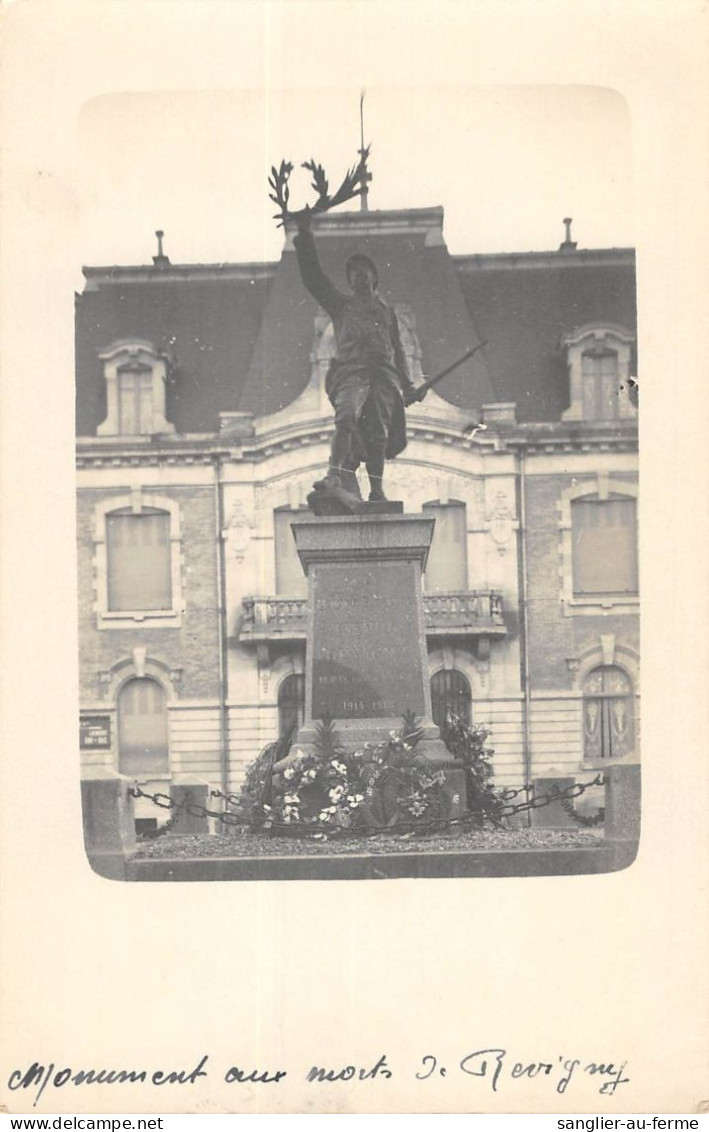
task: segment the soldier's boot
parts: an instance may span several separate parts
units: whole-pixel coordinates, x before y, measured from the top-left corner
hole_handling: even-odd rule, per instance
[[[383,477],[385,458],[385,446],[383,443],[375,448],[371,448],[367,455],[366,467],[370,484],[369,500],[372,502],[382,502],[387,500],[383,490]]]
[[[315,482],[312,486],[317,490],[342,489],[342,472],[347,466],[351,448],[351,437],[345,429],[337,429],[332,441],[329,466],[326,476],[322,479]]]

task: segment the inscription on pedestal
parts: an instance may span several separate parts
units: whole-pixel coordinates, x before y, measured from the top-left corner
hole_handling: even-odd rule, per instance
[[[419,583],[416,563],[409,561],[317,564],[311,567],[313,612],[312,719],[329,715],[336,719],[377,718],[399,716],[407,709],[421,715],[425,712],[420,633],[416,589]]]

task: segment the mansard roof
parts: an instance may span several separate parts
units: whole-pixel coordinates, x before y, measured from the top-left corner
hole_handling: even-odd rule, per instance
[[[569,402],[568,379],[559,341],[579,325],[608,322],[635,330],[634,253],[629,249],[462,256],[450,256],[443,238],[443,209],[328,214],[317,219],[314,232],[323,266],[336,284],[345,288],[344,263],[356,249],[370,255],[378,265],[381,294],[387,301],[406,304],[414,314],[424,373],[434,374],[481,340],[485,347],[437,387],[442,398],[475,414],[486,401],[516,401],[519,421],[556,421]],[[300,282],[290,228],[278,264],[241,264],[85,267],[86,285],[76,304],[77,433],[92,436],[106,411],[101,353],[116,339],[145,339],[172,358],[166,411],[179,433],[216,432],[221,411],[247,411],[264,416],[290,405],[309,383],[316,305]]]

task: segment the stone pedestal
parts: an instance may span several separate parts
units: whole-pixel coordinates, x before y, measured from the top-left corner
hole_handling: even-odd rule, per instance
[[[571,828],[578,828],[575,822],[565,811],[560,801],[557,801],[530,811],[532,816],[532,823],[535,828],[546,829]],[[534,782],[534,791],[535,797],[551,794],[557,791],[563,791],[574,786],[576,781],[574,777],[535,777]]]
[[[604,771],[606,778],[604,835],[607,840],[631,842],[637,843],[640,833],[640,807],[641,787],[640,766],[638,762],[620,762],[607,766]]]
[[[176,836],[211,833],[210,819],[202,815],[200,810],[209,808],[209,795],[210,787],[208,783],[194,776],[184,775],[171,783],[170,790],[171,799],[175,805],[181,807],[177,811],[177,820],[171,832]]]
[[[318,721],[329,715],[347,748],[386,741],[391,731],[400,731],[404,712],[414,712],[425,732],[416,750],[449,769],[448,777],[456,812],[465,805],[465,773],[449,754],[432,719],[421,581],[436,520],[419,514],[363,514],[351,516],[330,516],[294,522],[292,527],[300,560],[307,576],[309,616],[306,657],[305,719],[295,742],[302,750],[312,749]]]
[[[636,857],[639,843],[641,823],[641,770],[637,755],[633,753],[622,759],[610,761],[599,761],[589,765],[587,769],[601,772],[605,777],[604,800],[604,842],[611,855],[611,869],[616,870],[628,867]]]
[[[85,847],[91,866],[99,875],[112,879],[126,879],[126,856],[135,849],[134,800],[127,792],[134,780],[107,768],[95,768],[87,771],[81,782],[83,824]]]

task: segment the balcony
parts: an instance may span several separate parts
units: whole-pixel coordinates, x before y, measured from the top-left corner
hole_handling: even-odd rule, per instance
[[[469,636],[504,637],[507,632],[502,610],[502,597],[500,593],[490,590],[477,591],[448,592],[438,593],[423,593],[423,602],[427,637],[456,636]]]
[[[464,638],[468,637],[499,638],[506,636],[507,630],[503,615],[501,594],[495,591],[484,590],[423,594],[424,617],[427,637],[433,639],[445,637]],[[307,598],[295,599],[279,596],[271,597],[249,596],[243,599],[243,618],[238,636],[240,643],[260,645],[278,642],[305,641],[308,611]]]

